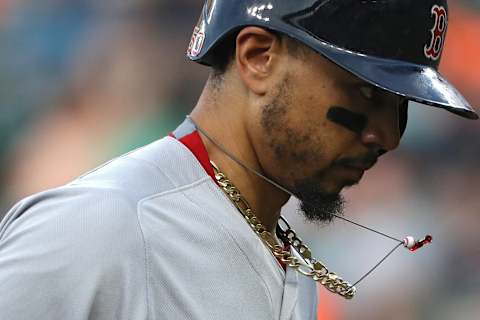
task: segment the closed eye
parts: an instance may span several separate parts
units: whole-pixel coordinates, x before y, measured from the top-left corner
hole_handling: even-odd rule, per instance
[[[371,85],[367,84],[363,84],[358,88],[363,98],[371,102],[376,102],[376,107],[383,105],[389,105],[389,102],[393,101],[389,99],[394,96],[396,100],[395,107],[401,104],[407,99],[403,97],[400,97],[394,94],[386,92],[386,91],[378,87]]]

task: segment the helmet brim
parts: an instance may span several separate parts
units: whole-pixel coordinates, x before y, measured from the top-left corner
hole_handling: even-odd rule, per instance
[[[371,84],[393,93],[397,94],[413,101],[426,105],[445,109],[459,116],[470,119],[479,119],[478,115],[462,95],[441,75],[433,68],[425,66],[397,60],[380,58],[366,55],[339,48],[302,32],[297,29],[286,27],[291,30],[284,30],[288,34],[297,39],[339,66],[363,80]]]

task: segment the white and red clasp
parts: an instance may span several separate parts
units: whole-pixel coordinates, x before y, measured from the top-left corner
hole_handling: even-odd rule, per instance
[[[413,252],[419,249],[425,245],[431,243],[432,241],[432,237],[431,235],[427,235],[421,240],[415,240],[415,238],[411,236],[407,236],[403,241],[403,245],[408,249]]]

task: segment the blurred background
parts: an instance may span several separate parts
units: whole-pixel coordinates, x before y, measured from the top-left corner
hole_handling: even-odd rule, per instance
[[[60,185],[113,157],[162,137],[178,125],[194,106],[208,74],[208,69],[187,61],[184,54],[202,5],[202,0],[104,0],[0,0],[0,219],[18,199],[36,192]],[[396,237],[434,235],[434,244],[415,253],[400,249],[375,272],[358,285],[358,294],[352,302],[322,291],[319,307],[319,319],[394,319],[410,320],[419,319],[480,319],[480,202],[477,193],[480,189],[480,171],[477,164],[480,154],[480,123],[461,119],[441,110],[411,105],[408,129],[400,148],[380,161],[379,165],[368,173],[359,187],[352,188],[346,192],[348,203],[346,216]],[[284,208],[289,220],[317,257],[346,279],[355,282],[394,246],[393,242],[339,221],[324,227],[305,225],[296,211],[296,203],[292,201]],[[480,105],[480,0],[451,0],[448,36],[440,71],[461,90],[473,105]]]

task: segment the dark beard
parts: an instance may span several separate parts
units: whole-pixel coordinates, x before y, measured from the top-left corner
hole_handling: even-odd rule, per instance
[[[294,188],[294,193],[300,201],[300,210],[308,222],[321,223],[325,224],[331,222],[336,215],[343,215],[345,201],[341,194],[337,193],[327,193],[319,189],[317,184],[305,181],[297,183]]]

